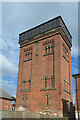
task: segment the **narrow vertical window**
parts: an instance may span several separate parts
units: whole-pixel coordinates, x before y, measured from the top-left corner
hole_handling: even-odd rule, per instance
[[[15,107],[12,107],[11,110],[14,111],[15,111]]]
[[[30,53],[28,53],[28,59],[30,59]]]
[[[55,85],[54,76],[52,75],[50,76],[51,82],[51,86],[54,87],[55,87]]]
[[[30,52],[31,56],[31,60],[32,58],[32,51]]]
[[[51,85],[53,88],[53,78],[51,81]]]
[[[49,97],[50,97],[48,93],[45,94],[46,102],[46,106],[50,105],[49,104]]]
[[[50,46],[48,46],[48,53],[50,53]]]
[[[47,107],[48,105],[48,94],[47,96]]]
[[[45,87],[47,87],[47,77],[44,77],[45,83]]]
[[[26,53],[26,57],[28,60],[28,53]]]
[[[45,87],[47,87],[47,80],[45,78]]]
[[[53,45],[51,45],[52,51],[53,54]]]
[[[47,48],[45,46],[45,54],[47,54]]]
[[[31,80],[29,80],[29,90],[31,85]]]
[[[46,50],[47,54],[46,52],[47,55],[49,51],[48,50],[48,46],[47,45]]]
[[[39,45],[37,41],[36,43],[36,56],[38,56],[38,45]]]

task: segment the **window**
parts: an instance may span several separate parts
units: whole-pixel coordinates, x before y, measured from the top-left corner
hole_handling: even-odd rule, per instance
[[[50,53],[50,46],[48,46],[48,53]]]
[[[48,94],[47,96],[47,107],[48,105]]]
[[[53,88],[53,79],[51,78],[52,79],[51,81],[51,85]]]
[[[24,53],[24,62],[31,60],[32,60],[32,51],[27,52],[29,51],[25,52]]]
[[[48,78],[51,79],[51,86],[54,87],[55,87],[54,76],[52,75]]]
[[[44,77],[45,83],[45,87],[47,87],[47,83],[48,77]]]
[[[49,46],[51,47],[53,53],[53,45]]]
[[[15,104],[15,101],[12,101],[12,104]]]
[[[36,43],[36,56],[38,56],[38,47],[39,43],[37,41]]]
[[[6,103],[8,103],[8,100],[6,100]]]
[[[67,80],[64,79],[64,91],[67,91],[65,92],[70,93],[69,91],[70,85]]]
[[[45,95],[46,100],[47,98],[46,102],[46,106],[48,106],[49,102],[49,98],[50,96],[47,92]]]
[[[53,53],[53,45],[50,45],[43,48],[44,52],[45,51],[43,56],[48,55]]]
[[[45,54],[47,54],[47,48],[45,46]]]
[[[21,92],[22,92],[26,91],[24,92],[30,91],[31,84],[31,80],[29,79],[30,80],[25,80],[21,81],[21,90],[22,88]]]
[[[29,90],[31,85],[31,80],[28,80],[29,84]]]
[[[63,49],[64,53],[68,56],[68,54],[66,50],[65,49],[64,47]]]
[[[26,83],[26,80],[23,80],[22,83]]]
[[[15,111],[15,107],[11,107],[11,110],[14,111]]]
[[[49,76],[51,77],[46,76],[43,78],[44,82],[43,81],[44,87],[44,89],[51,89],[55,88],[55,84],[54,75]]]
[[[45,79],[45,87],[47,87],[47,79]]]
[[[68,50],[64,44],[63,47],[63,56],[65,60],[69,63],[69,54]]]

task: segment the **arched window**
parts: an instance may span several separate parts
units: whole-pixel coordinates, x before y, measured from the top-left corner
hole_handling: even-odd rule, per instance
[[[47,98],[47,104],[46,103],[47,107],[49,103],[49,99],[48,99],[50,96],[47,92],[45,95],[45,98]]]
[[[48,77],[46,77],[48,76],[44,77],[45,83],[45,87],[47,87],[47,83]]]
[[[23,80],[22,83],[26,83],[26,80]]]
[[[54,87],[56,86],[53,84],[55,84],[54,81],[54,76],[52,74],[49,78],[51,79],[51,86]]]

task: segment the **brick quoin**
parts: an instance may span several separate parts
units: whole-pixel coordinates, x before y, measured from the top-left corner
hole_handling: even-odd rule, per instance
[[[71,113],[72,109],[72,85],[71,66],[71,54],[72,38],[61,16],[59,16],[38,26],[31,29],[20,34],[19,35],[20,52],[19,61],[18,77],[17,86],[16,105],[16,110],[20,110],[17,108],[22,107],[32,112],[37,113],[42,113],[46,112],[54,114],[54,115],[63,116],[68,113]]]

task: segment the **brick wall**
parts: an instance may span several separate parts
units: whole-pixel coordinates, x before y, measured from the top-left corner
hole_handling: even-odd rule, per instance
[[[80,112],[80,75],[77,75],[77,77],[75,77],[75,111],[77,111],[77,96],[76,91],[77,90],[78,90],[78,107]],[[77,80],[77,89],[76,90],[76,85],[76,78]]]
[[[11,110],[11,109],[13,105],[12,106],[12,101],[10,100],[0,98],[0,110]]]
[[[66,38],[62,32],[61,30],[56,30],[58,31],[51,32],[44,35],[40,37],[31,39],[30,41],[27,41],[27,43],[20,44],[21,49],[20,47],[19,67],[18,76],[17,89],[16,108],[17,111],[19,109],[17,108],[21,105],[30,111],[38,113],[46,111],[50,111],[54,114],[56,114],[60,116],[63,116],[63,110],[66,111],[66,106],[64,103],[63,105],[63,100],[66,101],[67,106],[67,110],[70,112],[71,112],[72,106],[72,87],[71,68],[71,52]],[[69,107],[68,105],[69,103],[70,105]],[[38,41],[38,46],[37,44]],[[50,46],[52,46],[53,44],[53,47]],[[52,76],[53,78],[50,77]],[[65,42],[64,40],[65,38]],[[67,41],[67,45],[66,43]],[[52,50],[53,48],[53,52]]]

